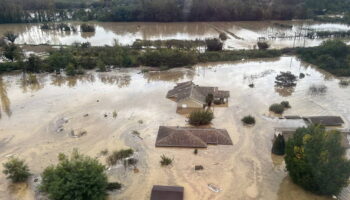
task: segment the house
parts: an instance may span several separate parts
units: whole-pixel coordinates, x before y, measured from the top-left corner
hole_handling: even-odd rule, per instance
[[[276,128],[275,131],[275,136],[281,134],[285,140],[286,141],[287,141],[292,138],[297,129],[298,128]],[[348,131],[343,130],[339,130],[341,134],[341,146],[345,148],[350,148],[350,144],[348,139],[347,136],[350,132]]]
[[[173,147],[196,148],[207,148],[208,145],[233,145],[230,137],[227,131],[223,129],[205,128],[178,127],[164,126],[160,126],[157,137],[155,147]]]
[[[184,189],[183,187],[173,186],[164,186],[157,185],[153,186],[151,194],[151,200],[183,200],[184,198]]]
[[[202,108],[206,106],[207,104],[207,98],[210,94],[213,95],[213,100],[214,104],[224,104],[228,102],[228,97],[229,99],[230,95],[229,91],[227,91],[219,90],[218,87],[207,87],[195,85],[192,81],[188,81],[188,82],[179,83],[171,90],[167,93],[167,98],[173,99],[177,102],[177,106],[183,108]]]

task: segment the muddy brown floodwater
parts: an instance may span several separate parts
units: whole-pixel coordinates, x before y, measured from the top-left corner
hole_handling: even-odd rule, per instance
[[[116,39],[121,45],[131,45],[136,39],[149,40],[167,40],[171,39],[188,40],[202,39],[218,37],[219,33],[223,32],[227,34],[228,38],[224,46],[225,49],[253,49],[259,37],[265,37],[271,45],[272,48],[280,48],[302,46],[318,46],[324,39],[312,39],[298,38],[294,40],[293,36],[301,34],[306,34],[308,29],[320,31],[341,31],[350,30],[350,25],[323,23],[308,21],[251,21],[249,22],[210,22],[156,23],[145,23],[135,22],[131,23],[111,22],[89,22],[95,25],[96,29],[95,33],[68,32],[43,30],[40,29],[40,24],[0,24],[0,35],[2,35],[7,31],[12,31],[19,34],[19,37],[15,43],[22,44],[29,44],[36,45],[40,44],[61,45],[69,45],[75,42],[89,42],[94,46],[113,45]],[[74,26],[79,30],[80,21],[69,23]],[[348,38],[344,42],[350,42]],[[277,24],[283,24],[282,26]]]
[[[153,185],[179,185],[185,187],[185,200],[218,200],[241,199],[286,200],[311,200],[331,199],[306,192],[291,182],[287,175],[283,159],[270,153],[275,127],[296,126],[300,124],[279,119],[267,113],[270,104],[287,100],[291,103],[292,108],[287,111],[285,115],[339,115],[343,117],[348,127],[350,119],[350,88],[339,87],[339,79],[307,64],[301,62],[294,57],[282,57],[274,60],[251,60],[242,62],[199,64],[190,69],[181,68],[160,72],[140,73],[141,69],[122,69],[107,73],[90,72],[85,75],[74,78],[57,77],[51,74],[40,74],[37,78],[37,84],[24,84],[21,74],[8,74],[0,76],[1,117],[0,122],[0,163],[5,163],[9,156],[16,156],[23,159],[28,163],[33,175],[28,185],[10,185],[1,172],[0,179],[0,199],[12,200],[19,199],[33,200],[37,198],[34,181],[47,166],[57,163],[57,156],[60,152],[69,153],[75,148],[87,155],[98,158],[104,164],[106,158],[99,153],[106,148],[109,152],[130,146],[134,149],[139,160],[137,173],[120,165],[108,169],[108,176],[111,181],[120,181],[124,186],[121,191],[110,194],[109,200],[148,200]],[[231,93],[228,108],[214,108],[215,117],[213,127],[227,129],[233,141],[234,146],[211,146],[207,149],[200,149],[197,156],[193,154],[193,149],[155,148],[155,141],[159,125],[176,126],[186,126],[186,118],[176,113],[176,103],[165,98],[167,91],[173,87],[175,83],[190,80],[200,85],[216,86]],[[297,75],[304,73],[306,77],[299,80],[294,91],[283,92],[274,88],[274,78],[281,71],[290,71]],[[257,124],[250,128],[242,126],[240,119],[249,113],[257,118]],[[327,86],[327,93],[317,96],[309,94],[309,87],[314,84]],[[159,163],[162,153],[174,159],[173,165],[169,167],[161,167]],[[70,130],[86,129],[87,134],[77,138],[71,136]],[[343,189],[339,199],[350,199],[350,187]],[[208,183],[220,188],[220,192],[216,193],[208,188]],[[203,165],[204,171],[194,171],[194,165]],[[130,133],[135,130],[140,133],[140,138]],[[251,83],[255,83],[254,89],[247,86]],[[117,117],[113,117],[112,112],[117,111]]]

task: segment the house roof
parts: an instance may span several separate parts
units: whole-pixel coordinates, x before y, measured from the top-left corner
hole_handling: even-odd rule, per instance
[[[278,132],[280,132],[286,141],[287,141],[292,138],[294,134],[296,131],[296,129],[292,128],[288,129],[288,128],[284,129],[277,129]],[[341,134],[341,146],[345,148],[350,148],[350,144],[348,139],[347,136],[350,132],[349,131],[339,130]]]
[[[227,131],[223,129],[205,128],[178,127],[160,126],[157,137],[155,147],[174,147],[197,148],[206,148],[208,144],[219,145],[232,145],[231,139]]]
[[[213,94],[215,99],[216,98],[228,98],[230,95],[229,91],[224,91],[218,90],[218,87],[207,87],[195,85],[192,81],[188,81],[188,82],[179,83],[171,90],[167,93],[167,98],[176,98],[176,101],[180,101],[184,99],[191,98],[200,102],[204,104],[206,103],[206,98],[209,94]]]
[[[173,186],[164,186],[157,185],[153,186],[151,194],[151,200],[183,200],[184,193],[184,189],[183,187]]]
[[[305,117],[305,120],[312,124],[317,124],[325,126],[340,126],[345,123],[344,122],[342,118],[338,116],[314,116],[310,117]]]

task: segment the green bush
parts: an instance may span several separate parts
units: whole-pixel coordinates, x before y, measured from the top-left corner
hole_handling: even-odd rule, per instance
[[[13,71],[16,70],[20,70],[23,68],[20,65],[20,63],[14,62],[3,62],[5,63],[0,63],[0,73]]]
[[[259,49],[261,50],[265,50],[269,48],[271,46],[266,42],[258,42],[257,44]]]
[[[201,125],[206,125],[210,124],[214,116],[213,112],[206,110],[197,110],[199,111],[194,111],[190,113],[189,119],[189,123],[192,125],[198,126]]]
[[[164,155],[162,155],[161,158],[160,164],[163,166],[167,166],[172,164],[173,161],[174,160]]]
[[[286,108],[282,105],[280,104],[272,104],[269,108],[270,111],[275,113],[276,114],[283,114],[283,113],[285,109]]]
[[[207,48],[207,51],[221,51],[223,48],[223,44],[219,39],[215,38],[213,39],[209,39],[205,40]]]
[[[285,161],[288,172],[294,183],[311,192],[322,195],[338,195],[342,189],[342,188],[347,186],[349,182],[350,172],[350,161],[346,159],[346,151],[341,144],[341,133],[338,131],[326,131],[324,127],[316,126],[311,126],[304,128],[299,128],[290,140],[288,140],[286,147],[286,152]]]
[[[283,135],[280,134],[276,137],[275,135],[275,140],[273,144],[272,150],[272,154],[273,153],[277,155],[284,155],[285,153],[285,140],[283,136]]]
[[[106,192],[108,184],[107,181],[107,177],[105,171],[105,166],[101,164],[95,159],[79,154],[75,149],[69,159],[65,154],[59,154],[59,163],[55,166],[50,166],[45,169],[42,175],[42,182],[40,187],[41,191],[47,193],[49,198],[55,200],[63,199],[68,200],[75,200],[79,199],[83,200],[104,200],[106,197]]]
[[[241,121],[245,124],[248,125],[254,125],[256,122],[254,117],[250,115],[249,116],[245,116],[244,119],[243,117]]]
[[[69,76],[75,76],[76,74],[76,70],[73,64],[69,64],[66,68],[65,71],[66,69],[66,74]]]
[[[291,107],[288,101],[282,101],[280,104],[286,109],[291,108]]]
[[[148,50],[144,53],[143,53],[139,59],[141,64],[146,66],[159,67],[163,66],[171,68],[176,67],[182,67],[192,65],[196,63],[197,61],[195,53],[191,51],[176,50],[170,49],[162,49],[160,50]]]
[[[226,33],[222,32],[219,34],[219,38],[223,41],[227,40],[228,38]]]
[[[21,160],[17,158],[11,158],[9,161],[3,164],[4,169],[3,172],[7,177],[8,180],[9,178],[12,182],[16,183],[20,182],[24,182],[28,179],[31,174],[30,174],[28,166],[25,164],[24,160]]]
[[[93,25],[83,24],[80,26],[81,32],[95,32],[95,27]]]
[[[129,157],[133,155],[134,151],[131,149],[121,149],[123,150],[115,151],[110,155],[107,157],[107,161],[108,165],[113,166],[111,165],[115,165],[118,161]]]

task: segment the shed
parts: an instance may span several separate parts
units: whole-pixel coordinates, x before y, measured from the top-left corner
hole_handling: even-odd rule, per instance
[[[308,123],[313,124],[317,124],[325,126],[342,126],[344,123],[343,119],[341,117],[337,116],[309,116],[311,117],[306,117],[304,118]]]
[[[183,200],[184,198],[184,189],[183,187],[173,186],[164,186],[157,185],[153,186],[151,194],[151,200]]]

